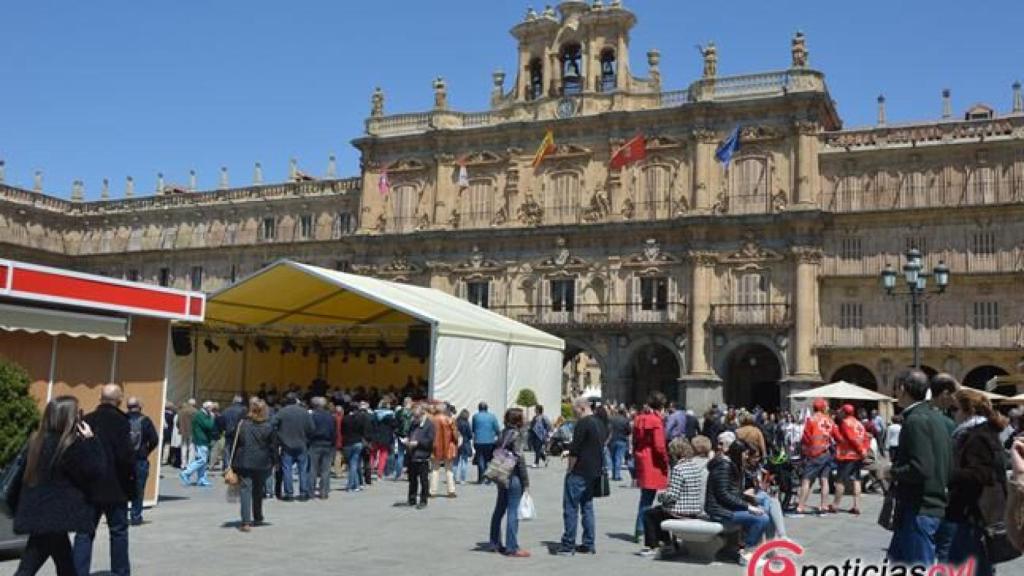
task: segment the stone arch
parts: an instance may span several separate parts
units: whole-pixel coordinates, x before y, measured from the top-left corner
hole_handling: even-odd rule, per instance
[[[879,380],[870,369],[863,365],[855,363],[850,363],[841,367],[834,372],[831,377],[831,381],[834,382],[841,380],[862,386],[877,391],[879,386]]]
[[[599,386],[603,388],[603,384],[609,374],[609,364],[606,357],[602,354],[594,344],[583,339],[572,337],[563,337],[566,345],[563,355],[563,370],[569,371],[569,364],[582,353],[597,363],[600,374],[597,381],[591,382],[591,387]],[[582,393],[587,383],[576,383],[581,390],[574,390],[569,373],[565,372],[566,379],[563,383],[563,393],[572,397],[576,393]]]
[[[787,360],[786,355],[770,337],[762,335],[748,335],[731,339],[723,346],[718,350],[715,351],[714,359],[715,371],[720,377],[726,372],[728,357],[737,349],[749,344],[759,344],[767,348],[772,351],[778,360],[783,378],[790,373]]]
[[[962,383],[963,386],[977,389],[985,389],[986,384],[992,377],[1009,375],[1007,371],[999,366],[987,364],[977,366],[966,373],[963,378]],[[1015,394],[1016,388],[1012,385],[1002,385],[993,390],[996,394],[1011,395]]]
[[[624,373],[628,375],[630,384],[622,399],[635,405],[641,404],[652,392],[660,391],[670,400],[679,400],[680,389],[678,384],[680,377],[684,374],[682,359],[677,346],[666,338],[650,337],[634,343],[625,357],[626,361]]]
[[[680,371],[679,377],[686,375],[685,349],[680,347],[670,338],[662,335],[650,334],[634,337],[629,344],[621,351],[621,356],[626,359],[627,363],[634,357],[639,350],[650,344],[659,344],[672,352],[678,362]]]
[[[786,374],[780,353],[772,343],[767,343],[747,340],[734,346],[725,353],[719,361],[719,375],[724,382],[725,401],[729,405],[750,408],[757,406],[769,410],[778,410],[783,404],[781,383]]]

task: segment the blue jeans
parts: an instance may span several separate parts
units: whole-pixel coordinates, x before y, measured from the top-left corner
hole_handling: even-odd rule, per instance
[[[460,483],[466,482],[468,476],[469,464],[469,455],[461,451],[457,455],[455,462],[454,471],[455,480]]]
[[[565,476],[563,495],[563,514],[564,530],[561,540],[561,549],[566,550],[575,550],[576,533],[578,520],[582,515],[582,525],[583,531],[582,544],[591,550],[595,550],[595,518],[593,504],[592,480],[588,480],[576,473],[570,473]]]
[[[743,511],[733,511],[730,523],[738,525],[743,528],[745,535],[745,539],[744,546],[746,550],[752,552],[759,544],[761,539],[768,527],[770,520],[767,513],[756,515],[745,510]]]
[[[475,459],[478,470],[478,483],[484,483],[484,473],[493,457],[493,453],[496,445],[492,443],[490,444],[474,444],[474,447],[476,455]]]
[[[502,518],[507,515],[506,534],[504,552],[508,554],[515,553],[519,549],[517,537],[519,519],[518,518],[518,509],[523,493],[521,482],[518,476],[514,474],[510,477],[507,489],[497,486],[497,498],[491,520],[490,529],[490,544],[498,549],[502,548],[500,531]]]
[[[897,565],[919,565],[929,566],[935,563],[935,537],[941,522],[939,518],[917,514],[910,510],[905,509],[897,511],[894,529],[888,552],[890,562]]]
[[[182,479],[186,484],[191,482],[192,475],[196,473],[196,485],[205,486],[210,485],[207,475],[207,471],[210,446],[204,446],[196,445],[195,452],[193,460],[189,463],[187,467],[181,474]]]
[[[126,576],[130,574],[128,527],[128,510],[126,502],[97,507],[97,512],[95,518],[94,527],[98,525],[101,516],[105,516],[109,532],[110,544],[110,559],[111,573],[117,576]],[[93,543],[95,538],[95,529],[90,533],[84,533],[80,532],[75,534],[73,554],[75,567],[77,574],[84,575],[90,574]]]
[[[644,512],[653,505],[657,492],[655,489],[641,489],[641,495],[638,507],[635,530],[634,534],[639,535],[644,533],[643,523],[642,521]]]
[[[763,509],[768,516],[770,520],[767,532],[768,539],[774,539],[779,538],[784,539],[788,538],[785,526],[784,515],[781,504],[778,499],[774,498],[762,490],[758,490],[755,495],[757,505]]]
[[[137,524],[142,522],[144,493],[149,473],[149,461],[146,459],[141,459],[137,458],[135,462],[135,495],[131,502],[130,517],[132,523]]]
[[[628,449],[628,442],[624,440],[617,440],[611,444],[611,465],[610,469],[612,474],[612,480],[617,481],[622,481],[621,471],[624,463],[626,453]]]
[[[361,487],[362,479],[360,472],[363,447],[362,442],[343,447],[346,462],[348,463],[347,490],[352,491]]]
[[[395,480],[400,480],[404,466],[404,462],[406,451],[405,445],[401,441],[397,442],[397,447],[394,453],[393,470],[393,476]]]
[[[963,565],[968,559],[973,557],[975,561],[975,569],[974,576],[993,576],[993,566],[987,557],[984,546],[982,532],[977,527],[966,524],[954,524],[956,528],[954,533],[946,562],[958,566]]]
[[[940,563],[948,563],[951,553],[951,548],[960,525],[947,519],[942,519],[939,524],[934,536],[935,560]]]
[[[299,487],[300,498],[308,498],[310,494],[309,461],[307,449],[299,449],[295,450],[284,448],[282,451],[281,465],[282,469],[283,497],[294,497],[293,476],[292,466],[298,465]]]

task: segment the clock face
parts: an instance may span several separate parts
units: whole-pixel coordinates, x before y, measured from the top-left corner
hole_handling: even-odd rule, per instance
[[[562,98],[557,105],[557,114],[559,118],[569,118],[575,115],[576,109],[576,104],[571,98]]]

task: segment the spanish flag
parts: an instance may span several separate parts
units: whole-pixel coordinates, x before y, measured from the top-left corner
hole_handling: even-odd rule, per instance
[[[532,167],[535,168],[543,162],[544,158],[556,149],[552,130],[548,129],[545,134],[545,135],[536,152],[532,162]]]

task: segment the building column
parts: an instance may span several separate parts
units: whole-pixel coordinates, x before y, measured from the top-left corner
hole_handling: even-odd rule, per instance
[[[792,249],[795,261],[795,278],[792,299],[794,326],[793,366],[791,372],[796,380],[821,381],[814,349],[816,338],[818,298],[818,286],[817,282],[818,270],[822,256],[821,249],[801,246]]]
[[[714,198],[715,179],[714,175],[715,163],[714,154],[717,143],[716,133],[709,130],[696,130],[692,133],[694,138],[693,175],[693,197],[692,202],[693,210],[698,213],[710,213]]]
[[[795,154],[796,152],[795,197],[791,200],[795,208],[814,208],[817,204],[818,181],[819,173],[817,163],[817,144],[818,124],[811,122],[800,121],[794,125],[796,135]]]
[[[723,399],[721,380],[711,367],[710,348],[712,343],[708,336],[707,328],[709,324],[713,286],[713,278],[716,256],[714,252],[693,251],[689,254],[692,268],[691,294],[688,308],[690,319],[687,347],[689,373],[681,379],[681,398],[687,408],[702,411],[716,403],[721,403]]]

